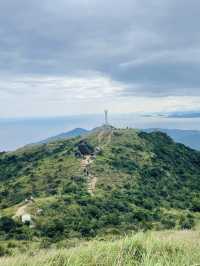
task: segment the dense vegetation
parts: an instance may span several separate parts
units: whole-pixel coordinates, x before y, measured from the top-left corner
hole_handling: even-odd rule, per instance
[[[156,229],[156,230],[176,228],[181,229],[190,229],[195,225],[196,213],[200,211],[200,153],[188,148],[183,145],[174,143],[166,134],[158,132],[148,133],[141,132],[131,129],[115,129],[111,127],[103,127],[96,130],[83,138],[79,137],[36,146],[31,146],[9,153],[0,153],[0,206],[2,214],[0,220],[0,234],[2,240],[9,239],[28,240],[37,238],[49,241],[56,241],[67,238],[89,238],[106,234],[118,234],[141,230]],[[92,154],[98,146],[100,151],[91,165],[90,173],[98,178],[94,195],[88,194],[87,179],[81,165],[81,157],[76,154]],[[34,196],[34,201],[26,207],[28,212],[32,214],[34,226],[30,227],[21,223],[20,219],[13,217],[18,207],[22,205],[25,199]],[[39,208],[43,211],[38,213]]]

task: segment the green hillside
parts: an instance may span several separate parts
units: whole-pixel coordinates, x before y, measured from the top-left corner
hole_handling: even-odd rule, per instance
[[[79,137],[35,146],[31,146],[12,152],[0,154],[0,210],[1,214],[0,225],[1,239],[16,239],[20,240],[41,239],[56,241],[67,238],[88,238],[110,234],[120,234],[135,231],[152,229],[156,230],[176,228],[181,229],[190,229],[198,223],[198,213],[200,209],[200,152],[188,148],[181,144],[176,144],[166,134],[158,132],[148,133],[140,132],[133,129],[116,129],[109,126],[105,126],[96,129],[84,137]],[[21,214],[29,213],[31,217],[31,225],[21,223]]]

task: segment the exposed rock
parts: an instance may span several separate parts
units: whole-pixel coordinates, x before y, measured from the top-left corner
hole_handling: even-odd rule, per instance
[[[89,144],[85,141],[82,140],[78,145],[78,149],[82,155],[90,155],[94,153],[94,148]]]

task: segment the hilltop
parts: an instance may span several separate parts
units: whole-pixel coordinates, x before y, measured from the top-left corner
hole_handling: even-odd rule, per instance
[[[56,241],[66,238],[85,238],[99,236],[106,234],[118,234],[141,230],[155,229],[155,230],[176,228],[183,229],[189,229],[195,226],[200,208],[200,153],[175,142],[164,133],[158,132],[146,133],[131,129],[117,129],[110,126],[103,126],[94,130],[87,135],[53,142],[26,147],[13,152],[0,154],[0,205],[1,211],[0,228],[2,238],[9,239],[31,239],[35,237]],[[22,224],[20,216],[26,213],[31,215],[31,226]]]
[[[181,143],[193,149],[200,150],[200,131],[196,130],[191,130],[175,129],[155,128],[148,128],[144,129],[139,130],[144,131],[150,133],[154,131],[164,132],[165,133],[169,136],[176,142]],[[70,131],[64,132],[55,136],[48,138],[36,143],[37,144],[48,143],[53,142],[59,140],[63,140],[69,138],[81,136],[85,135],[89,133],[95,129],[89,130],[82,128],[76,128]]]

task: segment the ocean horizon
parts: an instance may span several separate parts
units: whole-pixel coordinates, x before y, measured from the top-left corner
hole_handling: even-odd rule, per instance
[[[54,136],[63,132],[66,132],[75,128],[80,128],[91,129],[100,126],[104,123],[104,114],[95,114],[93,115],[77,115],[71,116],[49,117],[43,117],[39,118],[35,117],[31,118],[0,118],[0,151],[11,151],[24,146],[31,143],[35,143],[47,138]],[[152,128],[182,129],[187,130],[200,130],[200,118],[176,118],[170,117],[150,116],[146,116],[131,114],[113,114],[109,116],[109,123],[116,127],[129,127],[141,129]]]

